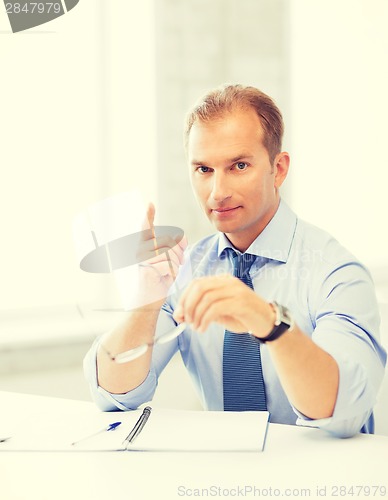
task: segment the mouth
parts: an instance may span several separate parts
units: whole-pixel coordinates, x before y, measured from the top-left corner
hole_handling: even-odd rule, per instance
[[[234,207],[224,207],[212,208],[211,211],[216,217],[220,218],[224,218],[229,217],[235,214],[238,209],[242,208],[241,206],[238,206]]]

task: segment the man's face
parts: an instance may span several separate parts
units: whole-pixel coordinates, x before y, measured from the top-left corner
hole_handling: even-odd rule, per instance
[[[266,226],[276,211],[279,201],[278,188],[284,179],[288,169],[288,156],[285,152],[277,156],[272,167],[267,150],[262,143],[263,131],[260,121],[254,110],[236,110],[208,123],[197,121],[193,124],[188,141],[188,156],[192,186],[198,201],[209,219],[215,226],[217,230],[225,233],[229,239],[239,250],[244,251]]]

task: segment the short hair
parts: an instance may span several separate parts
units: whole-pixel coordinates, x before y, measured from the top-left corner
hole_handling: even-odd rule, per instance
[[[267,150],[272,165],[277,154],[281,152],[282,142],[284,127],[282,115],[275,103],[270,97],[255,87],[238,84],[230,85],[228,84],[212,90],[203,96],[194,106],[191,111],[187,114],[184,132],[185,147],[187,147],[190,132],[193,125],[196,121],[209,122],[237,109],[245,110],[251,108],[257,113],[264,132],[263,139],[263,145]]]

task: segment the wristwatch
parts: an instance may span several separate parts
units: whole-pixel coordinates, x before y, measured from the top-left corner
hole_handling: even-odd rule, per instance
[[[274,326],[270,333],[265,337],[260,338],[255,336],[253,337],[260,343],[264,343],[276,340],[278,338],[286,332],[286,331],[291,330],[294,324],[294,321],[288,309],[275,301],[271,301],[270,304],[274,310],[276,315]]]

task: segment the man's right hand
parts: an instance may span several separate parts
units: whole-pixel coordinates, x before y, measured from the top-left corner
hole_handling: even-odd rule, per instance
[[[180,266],[183,262],[183,256],[187,243],[186,238],[181,238],[181,234],[175,238],[167,236],[155,238],[154,225],[155,209],[153,204],[149,204],[137,250],[137,256],[139,275],[138,293],[134,307],[121,324],[103,337],[104,349],[99,349],[97,356],[97,370],[98,384],[111,393],[123,394],[139,386],[146,378],[150,368],[152,349],[148,349],[144,355],[128,363],[118,364],[111,360],[106,351],[115,355],[151,342],[154,337],[159,313],[171,286],[174,282]]]
[[[141,228],[143,229],[137,253],[139,263],[139,287],[137,299],[138,306],[142,307],[152,305],[159,309],[167,297],[170,288],[173,284],[177,276],[180,267],[183,263],[184,257],[184,251],[187,246],[187,242],[186,238],[179,235],[175,237],[171,236],[163,236],[156,238],[154,228],[155,208],[151,202],[147,209],[146,217]]]

